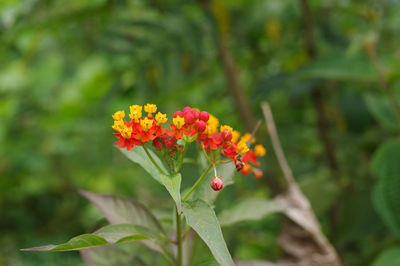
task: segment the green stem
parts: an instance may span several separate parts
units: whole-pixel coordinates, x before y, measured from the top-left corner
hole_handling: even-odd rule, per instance
[[[164,175],[167,175],[160,167],[155,161],[154,158],[153,158],[145,145],[146,144],[142,144],[142,146],[147,155],[154,165],[160,172],[161,173]]]
[[[182,234],[181,229],[182,231],[181,224],[181,215],[179,214],[177,208],[176,210],[176,217],[177,241],[178,254],[177,255],[177,266],[182,266]]]
[[[212,163],[208,155],[207,156],[207,152],[206,152],[204,147],[202,143],[201,146],[201,147],[204,154],[209,163],[212,164]]]
[[[184,149],[182,153],[181,158],[177,167],[176,172],[179,172],[183,163],[184,158],[187,151],[188,145],[187,141],[186,143],[185,141]]]
[[[212,166],[212,164],[210,164],[199,178],[196,182],[186,194],[183,198],[183,200],[186,200],[190,195],[202,181],[210,170]]]

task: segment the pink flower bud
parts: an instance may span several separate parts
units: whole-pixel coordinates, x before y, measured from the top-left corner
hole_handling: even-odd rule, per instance
[[[200,114],[198,110],[194,109],[192,109],[192,114],[194,115],[195,119],[198,119],[199,118],[199,114]]]
[[[195,130],[198,132],[203,132],[206,128],[206,123],[204,121],[200,120],[195,124]]]
[[[178,116],[183,117],[183,112],[181,111],[177,111],[173,114],[173,118],[176,118]]]
[[[191,107],[188,106],[184,108],[183,111],[184,114],[192,111]]]
[[[186,112],[185,114],[184,112],[184,117],[186,125],[187,124],[193,124],[195,122],[195,118],[192,112]]]
[[[210,184],[211,188],[215,191],[220,191],[223,187],[223,182],[220,178],[219,179],[216,175],[212,180]]]
[[[202,111],[201,113],[200,111],[199,118],[199,119],[205,122],[207,122],[209,120],[209,116],[208,112],[204,111]]]
[[[253,170],[253,174],[255,178],[259,179],[263,177],[263,173],[262,170],[261,170],[257,168]]]

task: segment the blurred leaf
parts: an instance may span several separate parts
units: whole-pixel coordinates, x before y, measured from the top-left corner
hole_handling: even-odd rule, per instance
[[[371,61],[365,53],[349,53],[344,50],[335,50],[329,52],[329,53],[318,57],[304,68],[301,70],[301,76],[308,79],[312,78],[337,80],[346,81],[376,81],[378,78],[377,72],[374,67]]]
[[[378,212],[382,217],[385,223],[395,235],[400,235],[400,140],[396,139],[387,142],[380,147],[374,154],[372,162],[372,170],[379,178],[378,184],[376,186],[373,195],[373,202]]]
[[[92,234],[86,234],[75,237],[68,241],[67,243],[58,245],[50,245],[31,248],[23,249],[23,251],[70,251],[79,250],[105,245],[111,244],[115,244],[120,242],[124,242],[142,240],[147,240],[151,238],[143,233],[149,232],[149,230],[143,228],[128,224],[118,224],[116,225],[109,225],[102,228]]]
[[[242,221],[251,220],[258,220],[272,213],[281,212],[286,208],[283,203],[278,201],[262,199],[246,199],[234,205],[230,208],[223,211],[218,215],[221,226],[228,226]]]
[[[104,216],[111,224],[121,224],[128,223],[130,224],[144,226],[161,233],[165,234],[164,230],[159,222],[153,215],[148,208],[138,201],[125,197],[113,195],[105,195],[97,194],[82,190],[79,192],[90,201]]]
[[[387,249],[382,252],[381,253],[378,257],[371,265],[372,266],[400,266],[400,247],[396,246],[398,247],[392,247]]]
[[[147,265],[136,256],[125,251],[121,249],[116,246],[101,246],[99,247],[83,250],[81,250],[81,256],[84,262],[89,266],[121,266],[142,265]]]
[[[207,245],[212,253],[219,264],[224,265],[234,265],[232,258],[227,247],[218,221],[214,211],[207,203],[201,200],[197,200],[195,201],[183,201],[182,203],[183,213],[186,218],[187,224],[192,227],[203,240]]]
[[[384,96],[385,97],[369,94],[365,94],[365,100],[366,104],[369,111],[376,120],[381,124],[383,128],[396,132],[400,129],[400,126],[397,120],[393,109],[388,98]]]

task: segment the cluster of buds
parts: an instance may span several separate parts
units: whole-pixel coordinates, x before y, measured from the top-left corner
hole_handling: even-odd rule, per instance
[[[234,162],[237,170],[244,175],[248,175],[251,171],[256,178],[261,178],[263,174],[261,170],[255,167],[260,164],[257,159],[265,155],[266,151],[262,145],[257,145],[251,150],[251,146],[256,140],[249,132],[240,137],[240,133],[227,125],[220,125],[219,120],[208,112],[186,107],[181,111],[176,111],[168,128],[161,127],[168,121],[167,115],[160,112],[153,116],[157,110],[157,106],[153,104],[148,104],[143,107],[138,105],[134,105],[130,106],[129,121],[125,120],[125,111],[118,111],[113,115],[114,123],[112,128],[118,132],[113,134],[118,138],[117,144],[119,148],[125,148],[130,151],[137,145],[142,145],[151,141],[155,149],[174,158],[177,152],[183,153],[183,144],[178,144],[178,140],[183,140],[186,145],[194,141],[198,143],[200,149],[204,150],[208,160],[213,164],[217,163],[220,154],[228,158],[223,162]],[[210,185],[215,190],[220,190],[223,186],[222,180],[216,174]],[[142,117],[142,108],[147,114],[147,116]]]

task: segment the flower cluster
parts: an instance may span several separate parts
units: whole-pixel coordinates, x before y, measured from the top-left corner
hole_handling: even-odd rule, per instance
[[[263,174],[261,170],[255,167],[260,164],[257,159],[265,155],[266,151],[262,145],[255,145],[253,149],[249,148],[256,140],[249,132],[240,137],[240,133],[227,125],[220,125],[219,120],[215,117],[207,112],[187,107],[174,113],[172,118],[172,122],[166,129],[161,126],[168,121],[167,115],[160,112],[156,114],[157,110],[157,106],[153,104],[148,104],[143,107],[139,105],[131,105],[129,115],[130,121],[126,120],[124,111],[118,111],[113,115],[114,123],[112,128],[118,132],[113,134],[118,138],[117,144],[119,148],[125,148],[131,151],[135,146],[144,144],[151,141],[155,149],[172,157],[176,157],[176,153],[183,153],[187,144],[196,141],[200,149],[204,151],[208,160],[213,164],[217,162],[219,155],[223,155],[228,158],[224,162],[234,162],[237,170],[246,175],[252,172],[256,178],[261,178]],[[216,190],[220,190],[222,187],[216,176],[211,186]],[[142,112],[143,108],[148,116],[143,116]],[[178,140],[182,140],[178,145]]]

